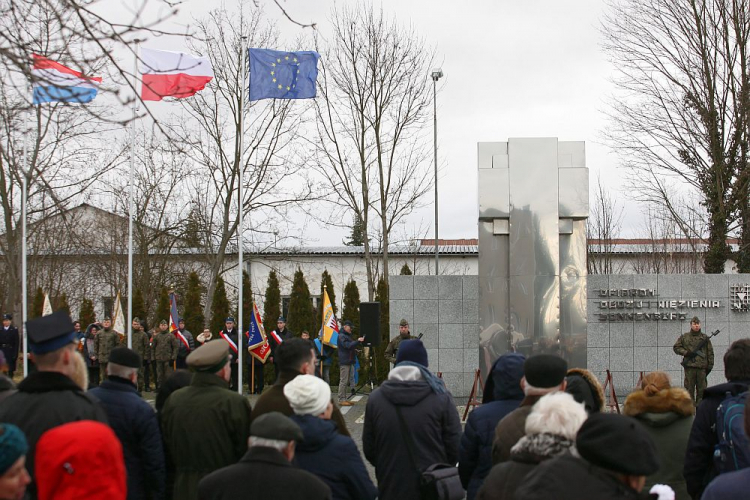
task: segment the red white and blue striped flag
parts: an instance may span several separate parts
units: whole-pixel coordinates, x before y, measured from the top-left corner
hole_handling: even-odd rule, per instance
[[[102,77],[87,77],[81,73],[40,55],[33,54],[33,60],[32,75],[34,80],[32,84],[33,92],[33,105],[51,102],[80,103],[87,103],[93,100],[97,95],[99,86],[102,81]]]

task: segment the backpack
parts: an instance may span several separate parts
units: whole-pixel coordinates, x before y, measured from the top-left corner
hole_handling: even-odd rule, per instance
[[[743,413],[748,393],[747,391],[733,397],[730,391],[717,409],[716,420],[716,430],[718,441],[714,451],[714,465],[719,474],[750,467],[750,440],[744,430],[744,420]]]

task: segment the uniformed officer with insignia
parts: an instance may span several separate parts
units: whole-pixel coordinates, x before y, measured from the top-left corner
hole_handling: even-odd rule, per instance
[[[701,325],[699,317],[693,317],[691,321],[691,329],[678,338],[673,349],[676,354],[683,356],[684,378],[684,387],[690,394],[696,406],[700,403],[707,384],[707,376],[714,367],[714,351],[708,336],[701,331]]]

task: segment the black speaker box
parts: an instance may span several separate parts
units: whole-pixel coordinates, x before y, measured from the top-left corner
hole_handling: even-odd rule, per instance
[[[359,309],[360,315],[360,336],[365,336],[365,343],[370,344],[373,346],[379,346],[381,341],[380,334],[380,302],[362,302]]]

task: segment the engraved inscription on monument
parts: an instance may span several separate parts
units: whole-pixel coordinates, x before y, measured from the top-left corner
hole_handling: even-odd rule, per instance
[[[721,300],[660,300],[655,289],[599,289],[598,296],[609,300],[597,300],[599,311],[597,315],[600,321],[606,322],[631,321],[686,321],[688,313],[683,310],[687,308],[696,309],[701,308],[705,309],[721,307]]]

